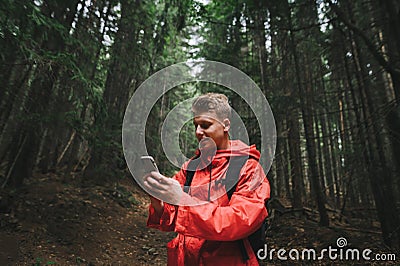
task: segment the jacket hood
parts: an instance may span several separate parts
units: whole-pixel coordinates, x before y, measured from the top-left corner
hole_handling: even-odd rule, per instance
[[[217,159],[223,157],[242,156],[247,155],[257,160],[261,159],[260,158],[260,152],[257,150],[255,145],[253,145],[249,146],[240,140],[230,140],[230,148],[225,150],[217,150],[216,152],[215,159]]]
[[[218,159],[235,156],[244,156],[246,155],[259,161],[260,157],[260,153],[256,148],[254,144],[250,146],[246,144],[240,140],[230,140],[230,147],[229,149],[221,150],[217,150],[214,159]],[[198,148],[195,152],[195,156],[200,156],[200,151]]]

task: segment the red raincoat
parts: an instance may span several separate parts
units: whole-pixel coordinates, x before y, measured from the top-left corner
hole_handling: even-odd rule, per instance
[[[264,204],[270,195],[270,186],[263,170],[258,162],[260,154],[253,145],[249,147],[239,140],[231,141],[231,148],[227,150],[218,150],[212,161],[211,166],[195,172],[191,186],[191,197],[184,192],[184,196],[190,201],[205,203],[197,206],[177,206],[164,203],[164,211],[160,218],[155,212],[154,208],[150,205],[147,225],[152,228],[156,228],[163,231],[174,231],[178,233],[177,237],[167,244],[168,252],[168,265],[258,265],[257,259],[246,237],[258,229],[267,216],[267,212]],[[229,201],[224,186],[208,185],[214,181],[224,177],[229,164],[229,157],[234,156],[249,155],[249,158],[241,170],[236,189]],[[207,186],[206,192],[211,191],[223,196],[211,198],[211,202],[207,202],[202,195],[203,188],[196,191],[196,187],[201,188],[201,185]],[[187,161],[180,171],[173,177],[183,185],[186,179],[186,167],[188,163]],[[249,259],[244,262],[239,246],[239,239],[244,239],[244,243]],[[217,193],[223,188],[224,193]]]

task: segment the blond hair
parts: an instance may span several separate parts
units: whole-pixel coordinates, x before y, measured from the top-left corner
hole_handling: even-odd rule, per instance
[[[227,118],[229,119],[231,114],[231,108],[227,96],[217,93],[207,93],[196,98],[192,104],[192,111],[195,116],[199,115],[203,113],[210,112],[215,113],[218,119],[223,120]]]

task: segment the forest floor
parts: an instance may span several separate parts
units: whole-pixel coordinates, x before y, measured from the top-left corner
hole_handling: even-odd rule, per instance
[[[166,243],[173,238],[174,233],[168,233],[146,228],[147,210],[148,201],[147,196],[127,179],[117,185],[105,186],[81,184],[76,181],[65,183],[59,175],[49,174],[37,176],[28,181],[18,193],[14,192],[11,198],[1,194],[0,217],[0,265],[162,265],[166,265]],[[393,253],[382,242],[378,224],[365,217],[352,218],[340,223],[333,216],[330,228],[320,227],[311,213],[307,215],[289,212],[280,216],[276,214],[268,230],[267,250],[268,254],[274,249],[285,249],[287,261],[279,260],[275,251],[272,262],[268,256],[262,264],[292,265],[297,264],[318,265],[333,264],[351,265],[382,264],[378,261],[352,260],[329,260],[327,252],[322,260],[306,261],[308,260],[292,261],[288,256],[289,251],[293,249],[299,250],[301,260],[301,251],[306,248],[314,248],[318,254],[324,248],[337,248],[336,244],[339,237],[344,237],[348,243],[346,247],[361,250],[372,249],[371,258],[378,254],[386,254]],[[396,265],[400,262],[398,252],[395,261],[381,263]]]

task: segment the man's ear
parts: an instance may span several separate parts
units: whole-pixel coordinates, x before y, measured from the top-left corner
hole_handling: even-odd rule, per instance
[[[227,118],[223,120],[224,128],[224,132],[228,132],[230,128],[230,120]]]

